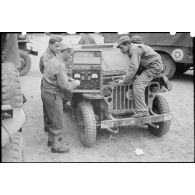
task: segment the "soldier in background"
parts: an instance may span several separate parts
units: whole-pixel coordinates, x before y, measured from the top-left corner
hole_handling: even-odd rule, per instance
[[[46,50],[41,57],[40,60],[39,65],[40,71],[43,75],[45,67],[48,61],[55,56],[56,56],[56,55],[59,51],[60,43],[62,40],[62,38],[58,36],[51,36],[49,40],[48,48]],[[48,132],[48,117],[46,113],[45,106],[43,103],[43,110],[44,126],[44,131],[47,132]],[[41,82],[41,88],[42,86],[42,80]]]
[[[73,78],[68,78],[66,70],[64,67],[64,62],[68,60],[71,56],[72,52],[72,48],[70,46],[63,44],[61,44],[60,48],[60,52],[56,56],[49,60],[43,74],[43,82],[41,90],[42,99],[45,106],[47,116],[49,121],[48,146],[51,146],[51,152],[56,153],[64,153],[69,152],[69,148],[65,145],[64,145],[62,141],[63,121],[63,100],[64,92],[68,91],[72,91],[74,89],[79,85],[80,85],[80,81],[72,79]]]

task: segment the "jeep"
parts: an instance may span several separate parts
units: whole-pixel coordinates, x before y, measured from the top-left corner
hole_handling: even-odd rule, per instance
[[[73,54],[72,77],[73,78],[80,81],[80,85],[77,89],[73,90],[71,104],[73,110],[75,114],[78,127],[78,133],[81,143],[86,147],[92,146],[96,141],[97,130],[105,129],[114,134],[119,133],[119,127],[123,126],[148,125],[148,129],[156,136],[161,136],[167,133],[170,127],[172,115],[171,115],[169,106],[165,98],[158,94],[166,91],[162,77],[158,77],[151,82],[146,89],[145,94],[145,99],[150,112],[150,117],[132,118],[134,111],[132,88],[133,80],[127,84],[123,83],[118,83],[118,81],[121,77],[128,70],[129,58],[121,53],[114,44],[104,44],[102,45],[91,45],[77,46]]]

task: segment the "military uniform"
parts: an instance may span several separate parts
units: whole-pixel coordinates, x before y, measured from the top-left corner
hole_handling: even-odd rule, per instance
[[[43,75],[45,67],[48,61],[54,57],[55,57],[56,54],[52,52],[48,47],[47,49],[43,54],[40,59],[39,65],[40,71]],[[44,129],[47,133],[48,131],[48,118],[45,107],[44,102],[43,105],[43,111],[44,125]],[[62,38],[58,36],[51,36],[49,40],[50,43],[54,43],[55,41],[60,42],[62,41]],[[41,81],[41,87],[42,89],[43,82],[43,78]]]
[[[41,56],[39,65],[40,71],[43,75],[44,72],[44,69],[48,61],[54,57],[56,55],[50,51],[48,47],[47,49],[42,56]],[[47,133],[48,131],[48,118],[45,107],[44,102],[43,105],[43,111],[44,125],[44,129]],[[43,82],[43,78],[41,81],[41,87],[42,89]],[[42,96],[41,97],[42,99]]]
[[[47,117],[48,115],[49,132],[49,136],[53,136],[52,135],[56,136],[61,135],[63,128],[63,101],[62,99],[64,92],[68,92],[76,88],[76,83],[75,85],[74,81],[69,83],[68,78],[65,68],[64,70],[64,62],[60,61],[57,56],[52,58],[52,59],[48,61],[47,65],[45,68],[43,76],[43,82],[41,94],[43,102],[45,106]],[[51,146],[53,144],[47,143]],[[51,141],[50,137],[49,140]]]
[[[47,49],[43,54],[40,59],[39,65],[40,71],[43,75],[45,65],[46,65],[49,60],[55,56],[55,54],[50,51],[48,47]]]
[[[164,70],[164,66],[162,63],[160,55],[156,52],[150,47],[146,45],[140,44],[135,44],[131,43],[130,46],[129,50],[127,54],[128,55],[130,59],[130,63],[128,72],[123,77],[124,82],[128,82],[128,81],[133,79],[137,72],[137,71],[141,69],[141,73],[135,80],[133,84],[133,94],[134,98],[135,112],[137,113],[141,112],[146,113],[148,113],[148,108],[145,101],[145,90],[149,83],[155,78],[161,74]]]

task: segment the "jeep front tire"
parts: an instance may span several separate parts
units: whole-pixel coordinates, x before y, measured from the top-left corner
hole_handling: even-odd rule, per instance
[[[96,134],[97,130],[96,125],[95,115],[91,104],[87,102],[81,102],[78,104],[77,111],[77,115],[76,113],[77,118],[78,132],[79,138],[82,144],[86,147],[90,147],[95,143],[96,139]]]
[[[157,95],[154,100],[153,103],[153,112],[160,115],[161,114],[170,114],[170,109],[167,101],[163,96]],[[154,135],[160,137],[168,132],[170,128],[171,121],[166,121],[162,122],[154,123],[155,126],[156,124],[156,129],[154,126],[148,125],[149,131]]]

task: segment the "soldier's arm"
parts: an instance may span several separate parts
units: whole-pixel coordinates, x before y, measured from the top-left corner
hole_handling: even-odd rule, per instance
[[[43,60],[43,56],[41,56],[39,64],[39,68],[41,73],[43,74],[44,68]]]
[[[58,85],[63,91],[66,90],[71,91],[76,88],[76,83],[75,85],[74,81],[69,82],[68,79],[68,77],[65,71],[61,65],[58,70],[57,77],[57,81]]]
[[[41,56],[39,64],[40,72],[43,74],[45,66],[49,60],[50,59],[46,56],[44,55],[42,56]]]
[[[133,79],[133,78],[135,75],[139,67],[141,59],[142,53],[143,55],[143,51],[142,49],[138,47],[134,52],[131,57],[130,62],[129,68],[128,71],[123,77],[124,82],[128,82],[129,80]]]

